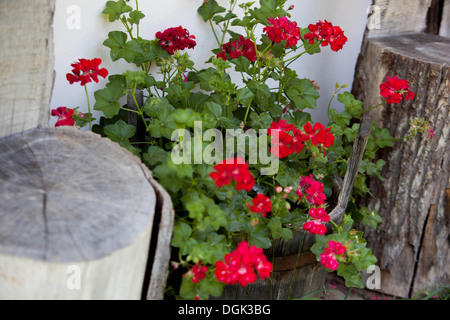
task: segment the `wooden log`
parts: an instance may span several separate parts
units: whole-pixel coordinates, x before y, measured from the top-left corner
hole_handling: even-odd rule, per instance
[[[0,132],[0,138],[16,133],[31,129],[48,125],[49,119],[49,107],[54,78],[53,66],[54,62],[52,29],[55,0],[18,0],[14,1],[0,1]]]
[[[417,33],[424,32],[427,27],[427,16],[432,0],[372,0],[372,8],[376,16],[370,19],[378,19],[377,23],[372,26],[373,27],[366,31],[366,35],[372,37],[378,37],[395,34],[410,33]]]
[[[270,261],[273,256],[273,274],[272,279],[260,280],[247,286],[246,290],[237,285],[233,286],[229,285],[224,287],[223,295],[218,299],[229,300],[244,300],[248,299],[263,300],[271,299],[275,300],[298,299],[306,296],[322,288],[326,278],[327,272],[317,260],[315,255],[309,250],[315,242],[315,236],[302,230],[293,232],[293,238],[286,242],[281,238],[272,241],[272,247],[264,251]],[[362,120],[358,134],[355,140],[351,155],[349,159],[346,173],[342,182],[336,179],[336,187],[339,197],[336,205],[330,214],[331,219],[338,224],[343,218],[353,187],[371,130],[373,119],[369,116],[365,116]]]
[[[376,231],[370,229],[364,230],[368,244],[377,257],[382,271],[380,292],[402,297],[408,297],[430,285],[448,284],[450,280],[448,235],[450,230],[448,205],[449,199],[450,177],[449,162],[450,158],[449,145],[450,117],[449,113],[450,59],[450,39],[428,34],[419,33],[367,38],[364,42],[356,70],[353,91],[356,98],[365,102],[365,109],[382,101],[379,92],[379,85],[386,76],[396,75],[409,81],[412,90],[416,95],[414,100],[378,108],[369,112],[380,125],[387,128],[393,136],[398,138],[406,136],[410,128],[409,119],[421,116],[430,122],[434,131],[434,140],[426,140],[425,135],[420,135],[408,140],[395,142],[392,148],[384,149],[378,156],[388,162],[381,173],[387,180],[369,179],[368,185],[374,197],[361,200],[361,204],[377,210],[383,220]]]
[[[152,269],[152,263],[147,263],[156,208],[168,209],[169,205],[157,200],[155,191],[166,200],[163,191],[151,177],[151,173],[140,160],[114,142],[90,132],[82,132],[72,127],[58,127],[32,130],[5,138],[0,140],[0,299],[141,299],[146,268]],[[162,223],[167,233],[155,251],[171,251],[167,241],[173,220],[173,214],[169,209],[167,214],[160,212]],[[150,288],[165,287],[164,269],[168,269],[168,261],[166,257],[158,263],[159,279],[153,279]],[[160,294],[156,293],[151,297],[162,298]]]

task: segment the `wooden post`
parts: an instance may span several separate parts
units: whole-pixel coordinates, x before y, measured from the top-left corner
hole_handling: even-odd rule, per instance
[[[434,140],[427,140],[426,135],[419,135],[407,140],[394,142],[394,146],[383,150],[379,157],[387,161],[382,173],[386,180],[370,179],[367,184],[374,196],[361,199],[361,204],[377,210],[383,219],[377,230],[366,228],[365,235],[369,246],[378,259],[378,264],[381,269],[381,292],[401,297],[408,297],[429,286],[450,283],[448,234],[450,230],[449,218],[450,188],[450,154],[449,145],[450,117],[449,98],[450,76],[450,39],[424,32],[427,28],[428,7],[436,1],[388,1],[376,0],[373,5],[381,7],[380,29],[366,31],[356,69],[352,93],[364,103],[364,108],[368,108],[383,101],[379,93],[379,86],[386,76],[396,75],[410,82],[411,89],[416,95],[414,100],[380,107],[369,112],[380,125],[387,128],[395,138],[406,137],[410,128],[410,118],[421,117],[429,121],[434,131]],[[447,15],[442,21],[449,20]]]
[[[47,126],[49,121],[49,107],[54,77],[53,65],[54,61],[52,32],[53,14],[56,0],[16,0],[14,1],[0,1],[0,41],[1,45],[0,54],[0,138],[16,133],[39,127]]]

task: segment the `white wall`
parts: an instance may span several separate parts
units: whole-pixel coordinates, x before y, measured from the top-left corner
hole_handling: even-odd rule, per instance
[[[71,69],[70,64],[80,58],[90,59],[97,57],[103,60],[102,66],[107,68],[111,74],[122,73],[130,67],[124,60],[112,62],[109,56],[109,48],[101,45],[111,30],[124,30],[120,22],[111,23],[101,14],[107,0],[56,0],[56,7],[54,21],[55,65],[56,75],[50,109],[65,106],[72,108],[79,106],[81,111],[88,112],[84,88],[78,84],[70,85],[65,76]],[[322,49],[322,53],[310,56],[305,55],[291,65],[300,75],[316,81],[321,88],[321,97],[318,101],[318,109],[312,112],[314,121],[327,122],[326,110],[336,82],[352,84],[355,65],[367,20],[367,10],[372,0],[289,0],[286,5],[294,4],[291,20],[296,21],[301,28],[325,19],[343,29],[348,40],[343,49],[336,53],[326,47]],[[139,0],[139,8],[147,15],[140,23],[140,35],[144,38],[153,39],[156,32],[181,25],[196,37],[197,46],[193,49],[188,50],[198,69],[207,66],[203,63],[211,56],[211,49],[215,48],[215,42],[209,25],[203,22],[196,10],[204,0]],[[104,87],[106,80],[101,79],[98,84],[90,82],[88,86],[92,108],[94,102],[94,92]],[[228,0],[217,0],[223,6],[228,8]],[[49,124],[53,126],[56,120],[53,116]],[[99,118],[101,114],[94,111],[94,117]],[[243,3],[247,0],[238,0]],[[134,6],[133,0],[130,5]]]

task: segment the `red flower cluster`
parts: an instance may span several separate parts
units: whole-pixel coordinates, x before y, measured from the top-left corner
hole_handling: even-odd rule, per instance
[[[52,116],[56,116],[60,119],[56,122],[55,127],[62,126],[73,126],[75,125],[75,121],[73,118],[74,111],[75,110],[64,107],[57,107],[59,108],[51,110],[51,114]]]
[[[216,262],[215,269],[215,274],[218,281],[228,284],[235,284],[239,283],[244,287],[251,283],[255,282],[257,279],[256,270],[262,280],[269,277],[273,267],[271,262],[267,260],[267,257],[263,254],[263,250],[253,245],[249,247],[248,242],[242,241],[237,247],[235,251],[225,255],[224,261],[220,260]]]
[[[95,58],[91,60],[85,59],[79,59],[79,61],[71,64],[72,68],[73,66],[72,73],[66,73],[66,79],[72,84],[75,82],[80,82],[80,85],[83,86],[87,83],[91,82],[92,80],[98,83],[98,76],[105,78],[107,77],[108,73],[107,69],[103,68],[100,69],[99,66],[102,61],[100,58]]]
[[[326,201],[326,196],[323,192],[323,184],[319,181],[314,180],[312,173],[310,176],[302,176],[299,183],[299,187],[296,191],[297,195],[298,195],[300,200],[305,199],[313,205],[316,206],[320,206]]]
[[[314,44],[315,39],[321,42],[321,46],[327,46],[329,43],[332,51],[337,51],[343,48],[343,45],[347,42],[347,38],[344,34],[343,30],[339,26],[334,26],[329,22],[325,20],[324,22],[320,21],[314,25],[310,24],[307,28],[311,31],[304,36],[305,40],[309,40],[309,44]]]
[[[266,196],[262,194],[257,194],[257,195],[252,201],[253,205],[249,204],[247,205],[250,209],[251,212],[262,213],[260,214],[265,218],[267,213],[271,212],[272,208],[272,203],[269,197]]]
[[[234,159],[229,159],[225,160],[218,164],[214,166],[214,171],[210,173],[210,177],[215,180],[216,185],[220,188],[224,185],[229,185],[233,179],[236,183],[236,190],[244,190],[251,191],[255,182],[255,180],[249,169],[248,164],[240,157],[238,157]]]
[[[287,124],[286,121],[281,119],[277,122],[272,122],[268,132],[272,137],[271,141],[273,146],[269,151],[280,158],[283,158],[293,154],[301,152],[305,147],[303,142],[310,140],[315,147],[319,144],[324,148],[327,148],[334,144],[335,136],[330,132],[331,128],[326,129],[322,124],[316,123],[313,128],[310,122],[307,122],[304,127],[304,133],[291,124]],[[278,140],[274,134],[274,130],[278,130]]]
[[[269,26],[264,27],[263,30],[267,35],[270,40],[275,43],[278,43],[285,39],[286,42],[286,47],[288,48],[296,45],[301,38],[300,31],[299,27],[297,27],[297,23],[291,21],[286,17],[280,18],[278,15],[278,18],[268,18]]]
[[[311,208],[309,212],[309,214],[313,219],[314,220],[309,219],[303,226],[304,231],[308,231],[312,234],[324,235],[327,230],[327,229],[323,222],[327,222],[330,221],[330,217],[325,210],[326,209],[319,207],[321,208]]]
[[[328,246],[324,249],[324,253],[321,254],[321,259],[320,261],[322,265],[326,268],[333,270],[333,271],[337,269],[339,265],[338,260],[339,259],[343,259],[343,255],[346,251],[346,247],[340,243],[332,240],[328,242]]]
[[[400,103],[402,100],[405,101],[414,99],[415,94],[409,88],[409,83],[407,80],[401,79],[394,75],[394,77],[387,77],[387,81],[386,81],[380,85],[380,95],[387,99],[387,103]]]
[[[281,119],[277,122],[272,122],[268,132],[272,137],[271,142],[273,145],[270,150],[271,153],[279,157],[279,158],[283,158],[293,154],[301,152],[305,148],[303,143],[309,139],[309,136],[305,135],[298,129],[292,124],[287,124],[285,120]],[[278,140],[274,132],[275,129],[278,133]],[[291,132],[292,134],[288,133]]]
[[[318,144],[322,144],[324,148],[329,148],[332,144],[333,146],[335,138],[334,135],[329,131],[331,131],[331,127],[325,129],[324,125],[320,123],[316,123],[313,127],[310,122],[307,122],[304,127],[304,129],[305,133],[309,136],[313,145],[317,146]]]
[[[201,262],[200,262],[196,264],[195,264],[192,269],[185,274],[185,277],[189,277],[191,278],[193,283],[197,283],[200,280],[205,278],[206,277],[207,267],[201,265]]]
[[[241,35],[239,40],[236,40],[232,42],[228,42],[222,45],[222,52],[218,53],[216,58],[220,58],[226,62],[228,55],[232,59],[238,58],[240,56],[245,56],[248,60],[253,61],[257,60],[255,44],[251,39],[246,39]]]
[[[155,37],[159,39],[159,43],[163,49],[171,55],[173,55],[175,51],[182,50],[186,48],[191,49],[195,47],[196,43],[193,39],[195,39],[195,36],[189,34],[189,31],[181,26],[177,27],[169,28],[161,32],[157,32]]]

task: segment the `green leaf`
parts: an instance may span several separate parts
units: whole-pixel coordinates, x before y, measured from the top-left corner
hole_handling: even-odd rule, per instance
[[[310,113],[306,112],[294,111],[295,112],[287,113],[284,117],[284,119],[288,122],[286,123],[292,124],[296,127],[298,128],[302,128],[306,123],[306,122],[311,121],[311,117]]]
[[[260,248],[266,249],[271,247],[272,243],[269,237],[270,231],[264,224],[259,224],[252,228],[252,229],[249,233],[249,243],[250,245],[254,245]]]
[[[355,118],[360,118],[362,109],[362,102],[358,100],[355,99],[353,95],[348,92],[345,92],[337,95],[337,100],[345,105],[345,110]]]
[[[302,110],[306,108],[312,109],[316,109],[316,101],[320,96],[319,92],[316,90],[310,80],[306,79],[302,79],[299,83],[300,84],[290,87],[287,92],[287,95],[291,100],[296,108]]]
[[[199,220],[203,219],[203,212],[204,214],[206,208],[205,207],[202,200],[201,200],[198,192],[194,190],[189,190],[181,199],[182,203],[183,201],[184,206],[189,213],[189,217],[193,219],[197,219]]]
[[[161,112],[167,112],[167,114],[175,110],[175,109],[169,102],[166,97],[159,98],[155,98],[149,97],[145,102],[143,108],[144,108],[144,112],[149,116],[154,118],[157,117],[159,118],[161,116]]]
[[[198,12],[202,18],[205,23],[207,21],[215,15],[222,12],[225,12],[226,10],[225,8],[220,6],[216,1],[217,0],[209,0],[207,1],[203,1],[203,4],[198,8]]]
[[[123,95],[123,92],[119,90],[114,86],[110,87],[107,87],[103,89],[97,90],[94,94],[95,99],[94,110],[102,111],[107,118],[111,118],[115,116],[119,113],[121,107],[118,101]]]
[[[201,114],[193,111],[194,110],[187,108],[189,109],[176,109],[173,113],[172,115],[178,128],[193,127],[194,127],[194,122],[196,121],[200,121],[201,119]]]
[[[111,31],[108,35],[108,39],[104,40],[103,44],[111,49],[110,56],[113,61],[116,61],[122,58],[130,63],[134,61],[139,55],[143,53],[142,48],[139,43],[135,40],[127,41],[127,36],[124,32],[120,31]]]
[[[269,128],[273,120],[271,116],[267,113],[263,113],[259,114],[255,112],[251,112],[250,115],[250,127],[256,130],[261,129],[265,129]]]
[[[236,98],[238,102],[245,106],[249,106],[251,103],[254,97],[254,95],[252,91],[249,88],[245,87],[240,89],[237,91],[237,96]]]
[[[124,0],[120,0],[116,1],[107,1],[105,7],[105,8],[102,12],[103,14],[107,14],[110,22],[112,22],[118,20],[122,14],[132,11],[132,7],[128,6],[125,2]]]
[[[273,239],[277,239],[283,237],[284,240],[287,241],[291,239],[292,239],[293,235],[291,230],[282,227],[281,220],[279,217],[272,217],[267,225],[267,226],[270,230],[272,234]]]
[[[370,212],[367,207],[363,207],[360,211],[363,216],[363,217],[361,221],[364,225],[367,225],[371,227],[376,230],[378,226],[378,224],[382,222],[382,218],[381,217],[375,209],[372,209]]]
[[[166,161],[169,154],[168,152],[161,148],[157,146],[150,146],[147,151],[147,152],[142,155],[143,157],[143,161],[151,167],[152,167],[159,163],[164,162]]]
[[[257,8],[250,10],[251,15],[257,19],[259,23],[266,25],[268,24],[267,18],[275,17],[279,16],[282,17],[287,15],[286,11],[281,8],[280,2],[283,2],[279,0],[260,0],[260,8]]]
[[[136,24],[136,25],[140,23],[140,20],[144,18],[145,16],[145,15],[142,11],[138,10],[134,10],[130,12],[128,20],[131,24]]]
[[[128,141],[128,139],[134,136],[136,131],[136,129],[134,126],[126,124],[123,120],[120,120],[114,124],[105,126],[104,131],[108,138],[112,140],[117,142],[121,142]]]
[[[190,225],[184,222],[178,221],[177,221],[173,229],[173,235],[172,242],[171,242],[174,247],[176,247],[180,248],[182,256],[183,255],[185,255],[189,253],[191,247],[196,244],[196,240],[195,239],[191,237],[192,231],[192,229]]]

